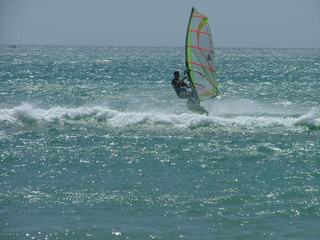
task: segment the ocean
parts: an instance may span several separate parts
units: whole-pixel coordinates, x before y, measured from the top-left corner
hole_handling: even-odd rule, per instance
[[[215,51],[217,77],[221,93],[220,97],[202,104],[210,113],[208,117],[187,111],[185,100],[178,98],[171,86],[174,71],[184,71],[184,48],[29,46],[0,46],[0,240],[36,239],[49,240],[95,239],[99,240],[118,239],[142,240],[146,239],[249,240],[320,240],[320,49],[267,49],[220,48]]]

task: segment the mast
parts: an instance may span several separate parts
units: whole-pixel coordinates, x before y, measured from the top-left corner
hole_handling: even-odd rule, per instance
[[[187,28],[186,36],[185,49],[185,55],[186,65],[186,69],[189,70],[188,59],[188,50],[187,46],[189,45],[189,31],[192,19],[193,13],[195,9],[194,6],[191,11],[191,12]]]
[[[189,54],[188,46],[190,45],[189,42],[189,32],[192,21],[193,14],[196,9],[193,7],[191,11],[190,17],[189,20],[186,34],[185,51],[185,59],[187,74],[188,79],[191,86],[192,91],[194,96],[194,99],[199,103],[200,101],[197,92],[196,92],[194,84],[191,77],[190,70],[188,62],[188,58]]]

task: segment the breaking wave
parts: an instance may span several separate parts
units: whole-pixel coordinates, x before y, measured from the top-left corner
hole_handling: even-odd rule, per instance
[[[281,126],[285,127],[304,126],[313,129],[320,129],[320,108],[316,107],[312,108],[301,114],[294,113],[294,111],[281,112],[280,110],[272,109],[269,111],[264,108],[262,112],[258,109],[244,110],[240,111],[239,108],[229,109],[228,111],[217,108],[214,112],[211,110],[209,116],[194,114],[190,112],[184,113],[179,113],[168,110],[167,112],[164,110],[159,111],[155,110],[141,111],[122,111],[111,108],[107,106],[84,106],[73,108],[62,107],[60,106],[47,109],[38,108],[32,104],[26,103],[11,109],[0,109],[0,125],[11,124],[23,125],[45,123],[56,123],[60,124],[76,122],[84,122],[87,124],[104,122],[113,127],[123,127],[132,126],[140,124],[163,124],[170,125],[181,128],[193,128],[210,125],[225,127],[259,128],[268,127],[274,127]]]

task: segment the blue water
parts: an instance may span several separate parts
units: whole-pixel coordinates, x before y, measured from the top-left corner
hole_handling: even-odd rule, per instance
[[[216,49],[216,56],[218,79],[221,97],[203,104],[211,114],[207,116],[194,114],[186,109],[185,101],[177,98],[170,84],[174,70],[184,70],[184,48],[49,47],[21,46],[14,48],[1,46],[0,54],[0,239],[15,239],[102,239],[197,239],[201,240],[222,239],[274,239],[307,240],[320,239],[320,82],[320,49]]]

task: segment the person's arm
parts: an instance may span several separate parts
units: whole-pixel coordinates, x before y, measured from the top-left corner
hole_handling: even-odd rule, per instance
[[[188,76],[185,77],[180,81],[184,82],[182,84],[188,88],[191,88],[191,86],[189,82],[187,83],[183,81],[188,78],[186,77]]]
[[[182,80],[177,81],[178,85],[183,85],[184,83],[184,79],[180,79]]]

